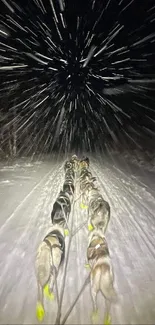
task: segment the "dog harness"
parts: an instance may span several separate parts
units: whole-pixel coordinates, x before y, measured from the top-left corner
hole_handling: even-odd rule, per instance
[[[50,249],[51,253],[52,256],[52,252],[53,248],[59,248],[62,252],[61,259],[61,263],[64,257],[64,250],[65,246],[64,241],[64,237],[59,233],[60,232],[56,230],[51,232],[44,238],[44,243],[45,241],[47,245]],[[50,241],[48,239],[49,236],[57,238],[60,244],[61,245],[55,244],[52,245]]]
[[[109,250],[108,250],[106,241],[99,244],[98,242],[98,244],[94,246],[93,244],[93,240],[90,244],[89,248],[95,248],[96,250],[101,247],[102,248],[103,246],[108,253],[109,255]]]
[[[61,207],[62,209],[64,205],[65,206],[69,207],[70,205],[70,198],[68,193],[66,191],[64,195],[60,193],[60,194],[56,201]]]
[[[98,243],[95,247],[95,249],[97,249],[102,246],[99,244]]]

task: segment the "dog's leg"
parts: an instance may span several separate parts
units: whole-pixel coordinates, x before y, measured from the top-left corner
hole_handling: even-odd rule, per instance
[[[82,194],[81,194],[76,198],[75,202],[79,200],[81,198]]]
[[[84,203],[85,201],[84,195],[83,191],[80,195],[81,199],[80,208],[82,209],[86,209],[89,207]]]
[[[88,222],[88,230],[91,231],[94,229],[94,228],[91,222],[91,217],[89,217]]]
[[[86,209],[89,207],[84,203],[85,199],[84,201],[84,196],[82,192],[81,196],[81,200],[80,207],[82,209]]]
[[[65,216],[66,226],[64,230],[64,234],[65,236],[69,236],[69,229],[67,221],[69,217],[69,213],[67,216],[67,219]],[[64,215],[65,215],[65,214],[64,213]]]
[[[106,325],[111,325],[111,318],[110,314],[111,302],[110,300],[105,299],[105,313],[104,320],[103,324]]]
[[[110,216],[109,211],[107,211],[106,218],[105,227],[104,225],[103,233],[105,234],[106,231],[110,220]]]
[[[81,193],[78,199],[82,198],[81,199],[80,208],[82,209],[86,209],[89,207],[84,203],[85,201],[84,194],[81,190]]]
[[[85,268],[89,270],[90,270],[90,266],[89,263],[86,262],[84,265]]]
[[[69,229],[67,219],[68,221],[69,215],[68,213],[66,218],[65,212],[62,204],[62,206],[61,206],[63,211],[64,217],[66,224],[66,226],[64,230],[64,235],[67,236],[69,235]]]
[[[83,209],[87,209],[88,207],[89,206],[85,205],[85,202],[84,204],[82,199],[82,202],[80,204],[80,208]]]
[[[90,271],[91,268],[89,263],[88,260],[84,260],[86,261],[84,265],[85,268]]]
[[[110,313],[112,301],[114,302],[117,301],[117,294],[115,289],[113,285],[113,280],[114,282],[112,267],[110,267],[109,282],[108,288],[105,288],[105,291],[102,287],[102,292],[105,297],[105,312],[104,321],[104,325],[111,325],[111,317]]]
[[[45,286],[44,289],[44,295],[50,300],[54,300],[53,285],[53,276],[52,273],[48,282]]]
[[[39,282],[40,281],[37,281],[38,289],[38,296],[36,308],[36,316],[39,322],[42,322],[44,318],[45,314],[44,306],[43,301],[43,289]]]
[[[95,285],[95,284],[92,283],[92,278],[91,281],[91,294],[93,302],[93,311],[91,317],[92,323],[94,324],[98,324],[98,315],[97,300],[97,289]]]

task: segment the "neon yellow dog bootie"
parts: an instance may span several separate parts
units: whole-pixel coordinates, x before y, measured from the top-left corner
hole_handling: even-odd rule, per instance
[[[80,208],[83,209],[87,209],[89,207],[83,203],[80,203]]]
[[[45,311],[43,305],[39,302],[37,302],[36,309],[36,317],[39,322],[42,322],[44,318],[45,314]]]
[[[46,284],[44,288],[44,295],[50,300],[54,300],[54,293],[50,291],[49,284]]]
[[[69,231],[66,227],[66,229],[64,229],[64,235],[67,236],[69,235]]]
[[[104,323],[102,324],[107,325],[111,325],[111,318],[110,314],[107,314],[104,319]]]
[[[93,312],[91,316],[92,324],[98,324],[99,316],[98,309],[97,311]]]
[[[95,228],[91,225],[93,224],[88,224],[88,230],[91,231]]]

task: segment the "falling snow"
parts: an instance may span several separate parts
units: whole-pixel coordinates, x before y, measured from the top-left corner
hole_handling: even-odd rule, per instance
[[[1,0],[0,45],[0,69],[1,87],[0,91],[1,113],[0,118],[2,151],[7,144],[10,132],[16,132],[16,144],[19,152],[24,151],[28,153],[38,149],[49,153],[55,145],[63,151],[78,146],[89,150],[101,145],[94,140],[100,132],[102,146],[120,143],[122,137],[139,147],[144,135],[150,139],[150,133],[154,135],[154,102],[153,95],[155,88],[155,10],[154,1],[148,1],[143,5],[135,0],[119,1],[105,0],[99,1],[95,0],[91,1],[50,0],[46,1],[40,0],[27,1],[26,3],[19,1]],[[134,136],[128,126],[132,127],[135,131]],[[141,136],[135,137],[136,132]]]

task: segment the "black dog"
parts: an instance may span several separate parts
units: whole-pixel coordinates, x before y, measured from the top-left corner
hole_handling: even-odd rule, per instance
[[[67,226],[67,223],[71,209],[71,205],[70,198],[68,193],[63,191],[60,191],[59,195],[56,200],[53,206],[53,208],[51,214],[51,218],[53,225],[55,225],[57,224],[63,227]]]
[[[68,194],[73,196],[75,189],[74,184],[70,181],[65,181],[63,185],[63,191],[68,193]]]
[[[70,179],[72,179],[72,182],[75,178],[75,173],[73,169],[71,167],[69,170],[68,168],[66,172],[65,173],[65,180]]]

